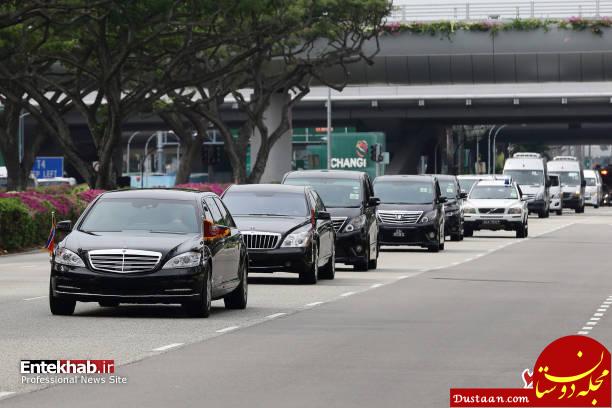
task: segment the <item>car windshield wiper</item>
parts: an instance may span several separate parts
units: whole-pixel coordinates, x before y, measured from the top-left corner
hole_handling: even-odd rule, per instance
[[[160,234],[173,234],[184,235],[188,233],[186,232],[166,231],[162,231],[150,230],[149,233]]]
[[[290,215],[282,214],[273,214],[255,213],[250,213],[246,214],[236,214],[239,216],[265,216],[276,217],[274,216],[281,217],[290,217]]]

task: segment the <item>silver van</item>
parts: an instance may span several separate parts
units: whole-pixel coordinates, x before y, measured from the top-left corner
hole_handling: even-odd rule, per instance
[[[586,182],[584,178],[582,164],[576,157],[570,156],[557,156],[547,163],[547,168],[549,173],[559,175],[562,191],[563,208],[569,208],[574,209],[576,213],[583,213],[585,204],[585,190]]]
[[[549,217],[549,207],[550,203],[549,190],[550,183],[548,177],[546,161],[539,153],[534,153],[515,153],[512,157],[507,159],[504,165],[503,174],[511,177],[513,181],[517,183],[527,200],[527,205],[529,213],[537,213],[540,219]]]

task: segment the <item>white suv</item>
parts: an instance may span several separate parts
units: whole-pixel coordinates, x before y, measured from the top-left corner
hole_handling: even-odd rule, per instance
[[[474,230],[499,230],[516,231],[516,238],[524,238],[528,236],[528,218],[527,197],[521,197],[521,190],[510,178],[494,180],[483,180],[476,183],[472,188],[463,208],[464,212],[464,236],[472,236]]]

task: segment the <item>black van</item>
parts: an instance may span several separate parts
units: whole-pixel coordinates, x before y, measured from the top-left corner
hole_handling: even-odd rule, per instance
[[[293,185],[310,186],[318,193],[331,216],[336,235],[336,262],[353,265],[356,270],[363,271],[377,268],[377,260],[379,255],[378,234],[378,227],[376,219],[376,208],[380,201],[374,196],[372,184],[368,175],[363,172],[336,170],[305,170],[286,173],[281,183]]]
[[[448,200],[441,193],[437,177],[428,175],[394,175],[377,177],[374,181],[374,190],[381,203],[378,208],[377,215],[379,222],[379,245],[404,245],[425,247],[432,252],[437,252],[444,249],[445,237],[445,216],[444,203]]]
[[[462,192],[457,177],[454,175],[435,175],[440,186],[441,194],[446,197],[447,201],[444,205],[445,211],[445,235],[450,237],[451,241],[461,241],[464,237],[464,219],[462,211],[462,202],[467,196],[467,192]]]

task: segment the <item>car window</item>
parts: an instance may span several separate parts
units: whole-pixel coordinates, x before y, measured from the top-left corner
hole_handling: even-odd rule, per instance
[[[434,201],[437,188],[431,181],[391,180],[377,180],[374,185],[376,196],[380,199],[382,203],[389,204],[428,204]]]
[[[336,207],[352,207],[359,208],[364,201],[363,196],[364,193],[362,184],[360,180],[343,178],[317,177],[307,178],[303,176],[298,178],[288,178],[284,184],[305,186],[309,186],[315,190],[321,197],[327,208]]]
[[[177,200],[142,198],[102,198],[95,203],[80,226],[78,230],[92,232],[147,231],[157,233],[198,233],[200,229],[199,217],[195,200]]]
[[[221,213],[219,209],[212,199],[208,197],[204,199],[204,200],[208,209],[208,210],[212,216],[212,221],[216,224],[221,225],[225,225],[224,222],[225,222]]]
[[[476,185],[471,190],[469,198],[472,199],[518,199],[519,196],[517,190],[512,186],[505,186],[507,185],[498,186]]]
[[[215,197],[213,199],[220,211],[223,219],[223,224],[220,225],[222,225],[230,227],[235,227],[234,221],[233,220],[228,210],[220,199]]]
[[[303,191],[298,193],[294,192],[256,191],[242,191],[235,189],[229,189],[224,196],[224,203],[234,216],[259,216],[263,215],[272,216],[283,216],[296,217],[309,216],[309,208],[307,208],[307,201]]]

